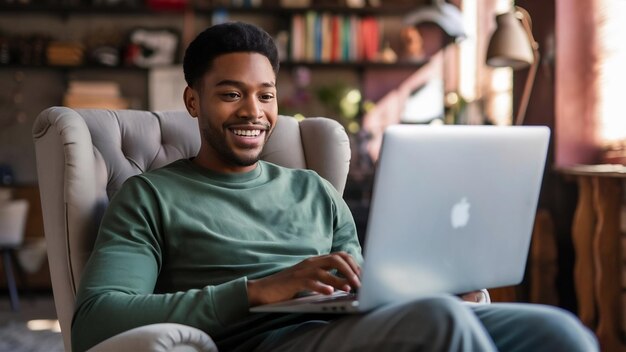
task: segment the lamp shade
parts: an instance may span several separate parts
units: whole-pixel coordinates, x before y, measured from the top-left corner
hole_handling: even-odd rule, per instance
[[[496,18],[497,27],[490,40],[488,48],[486,61],[488,65],[496,67],[511,67],[514,69],[519,69],[531,65],[534,61],[533,48],[528,34],[524,29],[522,25],[513,12],[509,12],[498,15]]]

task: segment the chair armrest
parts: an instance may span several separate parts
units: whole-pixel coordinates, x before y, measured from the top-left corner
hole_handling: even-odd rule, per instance
[[[121,352],[136,352],[140,351],[159,352],[173,351],[178,352],[219,352],[215,344],[208,334],[196,328],[180,324],[168,323],[159,323],[138,327],[119,334],[103,341],[90,349],[88,352],[108,352],[112,351]]]

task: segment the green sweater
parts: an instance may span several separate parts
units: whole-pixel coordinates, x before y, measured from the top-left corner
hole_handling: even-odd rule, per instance
[[[112,199],[102,221],[94,250],[87,264],[80,284],[72,326],[72,342],[74,351],[82,351],[109,337],[132,328],[153,323],[172,322],[194,326],[210,334],[222,350],[231,349],[246,341],[253,344],[303,318],[295,315],[249,314],[246,281],[266,276],[296,264],[309,257],[343,250],[363,261],[354,223],[349,209],[332,185],[312,171],[283,168],[267,162],[260,162],[254,171],[242,174],[218,174],[197,166],[188,160],[180,160],[163,168],[130,178]]]

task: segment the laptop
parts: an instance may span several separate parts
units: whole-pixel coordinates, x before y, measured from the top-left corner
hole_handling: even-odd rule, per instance
[[[459,294],[477,290],[519,284],[523,278],[549,142],[550,129],[540,126],[466,126],[392,125],[385,132],[376,171],[364,249],[364,262],[361,275],[361,287],[356,295],[340,291],[330,296],[318,294],[251,308],[250,312],[354,313],[365,312],[387,304],[404,302],[425,296],[444,293]]]

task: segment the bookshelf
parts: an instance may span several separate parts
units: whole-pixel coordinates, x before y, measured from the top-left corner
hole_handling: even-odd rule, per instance
[[[360,87],[364,74],[371,71],[398,71],[410,73],[422,66],[424,62],[380,62],[373,57],[387,37],[398,52],[400,44],[396,35],[403,15],[419,6],[422,1],[403,2],[377,7],[368,6],[356,8],[330,4],[316,5],[306,8],[288,8],[279,6],[275,2],[257,7],[216,6],[199,3],[177,11],[157,11],[143,3],[135,2],[135,5],[93,6],[68,3],[61,5],[34,3],[26,4],[18,3],[0,3],[0,75],[21,71],[29,73],[52,72],[60,76],[61,83],[65,85],[76,77],[82,78],[97,71],[99,76],[127,76],[147,80],[149,68],[124,65],[121,58],[119,64],[112,66],[96,64],[86,60],[81,64],[61,66],[45,64],[46,61],[18,63],[15,57],[4,63],[2,59],[2,37],[14,35],[14,27],[11,22],[2,20],[17,17],[26,21],[32,19],[30,28],[17,32],[16,36],[23,38],[43,32],[66,37],[68,32],[81,32],[81,25],[96,28],[93,23],[109,21],[109,27],[125,28],[162,26],[176,30],[181,34],[179,46],[184,47],[184,34],[190,15],[196,32],[210,24],[217,13],[226,14],[230,19],[246,21],[260,25],[273,35],[280,33],[293,34],[293,18],[342,19],[350,20],[373,19],[378,27],[372,30],[381,33],[381,37],[375,40],[377,45],[370,44],[369,57],[355,55],[338,59],[318,56],[292,56],[293,36],[289,35],[287,49],[290,55],[281,60],[282,71],[288,76],[291,70],[304,67],[315,73],[322,71],[332,71],[332,75],[339,73],[348,77],[345,81]],[[147,97],[148,84],[146,80],[141,86],[143,90],[137,93],[139,103],[130,107],[148,109]],[[56,22],[53,30],[47,32],[45,22]],[[303,113],[324,114],[323,109],[313,109]],[[180,63],[180,50],[174,63]]]
[[[381,62],[376,56],[386,42],[400,55],[401,45],[399,35],[402,16],[426,2],[419,0],[408,3],[404,1],[393,1],[377,7],[368,6],[353,8],[327,1],[305,8],[289,8],[278,5],[278,1],[265,0],[260,7],[216,6],[207,1],[203,2],[198,1],[177,10],[162,11],[151,8],[147,2],[127,1],[127,5],[103,6],[88,5],[70,0],[64,3],[6,2],[0,4],[0,77],[24,71],[28,76],[46,73],[56,75],[55,84],[60,83],[59,89],[65,89],[71,80],[88,78],[94,74],[96,79],[107,76],[117,80],[125,76],[142,82],[140,91],[127,93],[134,95],[132,108],[149,109],[147,94],[149,89],[148,78],[150,68],[124,64],[122,47],[119,52],[119,62],[113,65],[104,65],[88,60],[88,56],[80,63],[73,65],[50,65],[45,58],[23,62],[17,56],[15,47],[8,51],[12,57],[3,59],[3,46],[11,45],[11,38],[25,39],[40,35],[46,40],[53,38],[69,41],[82,41],[80,34],[105,30],[129,31],[138,27],[153,28],[160,27],[172,29],[180,34],[179,50],[172,64],[179,64],[182,56],[182,50],[190,32],[196,32],[211,24],[217,17],[246,21],[260,25],[274,36],[287,35],[289,39],[282,43],[287,54],[281,58],[281,80],[290,80],[294,70],[309,69],[314,79],[318,77],[343,79],[349,86],[361,87],[365,76],[371,72],[391,72],[395,75],[409,74],[419,69],[425,62],[398,61],[394,62]],[[358,44],[353,45],[355,34],[361,37],[360,31],[342,34],[347,40],[340,48],[336,43],[334,56],[328,54],[320,48],[294,55],[293,47],[297,42],[293,35],[296,19],[307,20],[318,25],[323,22],[359,23],[366,20],[375,27],[369,29],[370,43],[360,39]],[[300,45],[311,48],[318,44],[331,42],[321,32],[316,39],[302,38]],[[333,115],[324,108],[303,109],[303,115]],[[348,47],[359,45],[358,53],[348,54]],[[127,84],[121,79],[122,93],[131,85],[137,88],[137,84]],[[60,104],[60,98],[41,106]],[[367,55],[361,52],[366,45],[369,49]],[[337,54],[338,50],[344,52],[343,56]],[[121,46],[125,39],[118,40]]]
[[[374,7],[369,6],[358,8],[354,8],[338,5],[319,5],[306,8],[287,8],[276,5],[264,5],[260,7],[206,6],[199,5],[176,11],[169,11],[155,10],[145,5],[100,6],[78,5],[27,4],[16,3],[9,5],[0,3],[0,18],[18,16],[22,18],[38,16],[61,18],[64,23],[73,18],[106,17],[111,20],[111,26],[123,18],[144,17],[155,18],[157,23],[162,19],[176,19],[176,27],[181,27],[184,16],[191,15],[201,26],[196,25],[196,29],[200,29],[209,24],[216,13],[225,13],[229,18],[236,19],[243,18],[250,22],[259,24],[274,35],[281,30],[291,31],[293,26],[289,23],[295,17],[311,15],[322,17],[349,17],[359,19],[368,19],[373,18],[377,20],[384,18],[392,19],[394,23],[394,30],[398,28],[402,16],[419,6],[419,0],[414,4],[409,4]],[[0,22],[0,35],[4,32],[11,32],[11,25],[4,25]],[[312,61],[294,60],[298,64],[307,64]],[[34,27],[32,32],[42,32],[38,28]],[[362,66],[363,62],[354,62],[358,66]],[[28,64],[24,68],[31,68]]]

